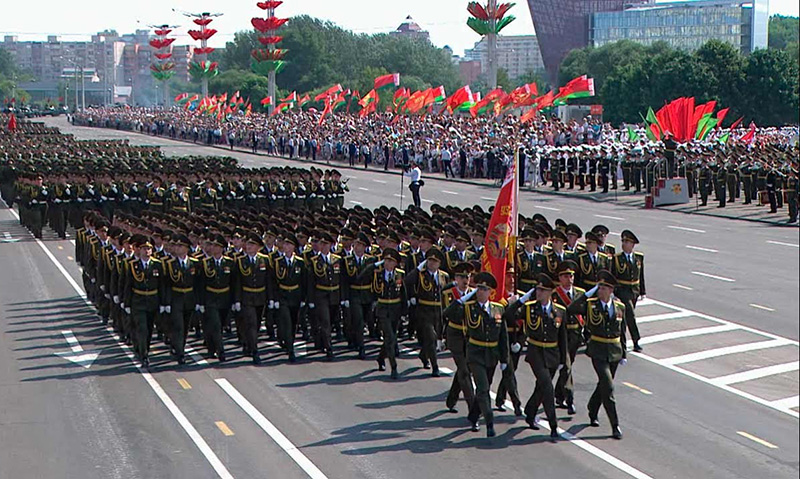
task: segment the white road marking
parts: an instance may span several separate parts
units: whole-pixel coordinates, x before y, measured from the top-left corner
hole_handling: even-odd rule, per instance
[[[72,330],[65,330],[61,332],[71,349],[71,352],[56,352],[55,354],[58,356],[68,360],[85,368],[85,369],[89,369],[100,353],[88,352],[84,352],[84,350],[75,336]]]
[[[748,305],[754,308],[759,309],[770,312],[774,312],[776,310],[775,309],[757,304],[753,303],[751,303]]]
[[[713,249],[707,248],[689,245],[686,245],[686,248],[689,249],[706,252],[713,253],[717,253],[720,251]]]
[[[733,279],[702,272],[696,271],[695,271],[690,272],[695,275],[705,277],[722,281],[727,282],[734,282],[737,280]]]
[[[394,196],[395,197],[400,198],[403,196],[400,194],[395,193]]]
[[[694,289],[690,287],[678,284],[673,284],[674,287],[685,290],[689,291],[693,291]]]
[[[677,319],[692,316],[693,312],[686,310],[681,311],[651,315],[636,317],[637,323],[645,323],[666,320]]]
[[[383,184],[387,184],[387,182],[383,180],[381,180],[373,179],[372,181],[376,183]]]
[[[727,385],[744,382],[784,373],[800,370],[800,361],[794,361],[792,362],[769,366],[732,374],[711,379],[713,383],[721,385]]]
[[[281,447],[310,478],[315,479],[327,479],[327,476],[320,471],[302,452],[255,407],[226,379],[216,379],[215,381],[232,400],[237,403],[250,418]]]
[[[606,219],[616,220],[621,221],[625,221],[625,219],[624,218],[612,216],[602,215],[595,214],[594,217]]]
[[[432,200],[422,199],[421,201],[424,203],[436,203]]]
[[[660,359],[641,353],[630,353],[634,356],[658,365],[729,393],[770,408],[795,418],[800,418],[800,412],[791,409],[787,409],[776,406],[774,402],[734,388],[728,385],[715,384],[711,379]],[[738,324],[709,315],[693,311],[694,316],[724,325],[733,325],[740,330],[774,340],[778,340],[787,345],[800,346],[800,342],[746,326]],[[642,305],[655,305],[678,310],[686,309],[671,304],[649,298],[645,298],[637,304]]]
[[[550,207],[538,205],[534,205],[534,208],[536,208],[549,211],[553,211],[557,212],[561,211],[561,209]]]
[[[725,324],[723,325],[699,328],[677,331],[650,336],[641,339],[639,343],[643,345],[650,344],[672,340],[698,336],[710,334],[714,334],[739,329],[738,326],[731,324]]]
[[[800,396],[796,395],[794,396],[775,401],[772,403],[777,407],[781,408],[788,409],[796,408],[800,406]]]
[[[698,233],[706,233],[706,231],[704,230],[697,229],[684,227],[676,226],[667,226],[668,228],[678,230],[691,232]]]
[[[454,195],[458,195],[459,193],[447,190],[440,190],[444,193]]]
[[[362,205],[363,203],[358,201],[352,200],[350,200],[350,203],[358,205]]]
[[[358,187],[359,190],[364,191],[369,191],[369,189],[367,188],[362,187]]]
[[[671,365],[682,364],[703,360],[734,354],[742,353],[790,345],[788,341],[781,339],[774,340],[760,341],[713,349],[662,359],[663,362]]]
[[[221,479],[233,479],[232,475],[214,452],[208,445],[199,433],[151,374],[143,370],[140,363],[136,360],[131,349],[121,341],[120,337],[116,334],[111,326],[106,326],[106,330],[114,339],[125,354],[137,369],[150,387],[197,447]],[[46,255],[55,266],[77,294],[83,299],[87,306],[93,307],[83,290],[59,261],[55,257],[41,240],[34,239]],[[18,213],[10,208],[12,215],[19,219]]]
[[[796,244],[768,240],[767,243],[772,244],[784,246],[799,248],[800,246],[800,245]]]
[[[737,434],[748,439],[764,446],[770,449],[778,449],[778,446],[775,445],[755,436],[744,431],[737,431]]]
[[[489,201],[496,201],[496,198],[481,197],[480,199],[482,200]]]

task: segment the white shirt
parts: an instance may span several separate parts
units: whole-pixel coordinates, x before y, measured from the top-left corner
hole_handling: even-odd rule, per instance
[[[487,301],[487,302],[479,306],[489,315],[491,316],[491,311],[490,302]]]
[[[409,177],[411,182],[413,183],[415,182],[419,182],[421,178],[421,170],[417,167],[416,167],[404,174]]]

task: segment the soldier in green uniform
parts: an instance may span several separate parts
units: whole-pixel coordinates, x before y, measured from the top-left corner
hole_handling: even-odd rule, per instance
[[[502,304],[490,301],[491,294],[497,287],[497,281],[491,273],[483,272],[476,275],[474,279],[477,289],[458,301],[463,307],[463,323],[466,327],[467,347],[467,363],[475,383],[475,397],[470,407],[468,417],[473,432],[479,431],[478,420],[482,414],[487,424],[487,437],[494,437],[495,433],[490,393],[493,376],[499,362],[501,371],[506,370],[509,351],[508,335],[503,317],[504,308]]]
[[[579,314],[585,316],[588,339],[586,354],[591,358],[594,369],[598,377],[598,384],[588,403],[589,418],[591,427],[599,427],[598,415],[600,406],[604,407],[612,428],[612,438],[622,439],[614,394],[613,380],[619,365],[625,363],[626,351],[623,321],[626,306],[612,294],[617,286],[617,281],[611,272],[603,270],[598,275],[598,285],[584,294],[578,296],[568,308],[567,313],[572,315]]]
[[[543,253],[536,251],[536,243],[540,235],[534,228],[526,228],[522,230],[521,238],[523,245],[523,249],[517,253],[517,263],[515,269],[517,273],[517,280],[515,284],[521,289],[526,291],[536,286],[538,275],[545,271],[545,262],[546,258]]]
[[[798,171],[797,167],[790,167],[787,180],[788,211],[789,215],[789,224],[794,223],[798,221],[798,197],[800,194],[800,180],[798,177]]]
[[[165,288],[166,297],[165,301],[166,307],[165,311],[171,321],[171,346],[179,365],[185,364],[185,345],[188,332],[191,324],[192,316],[196,311],[198,291],[202,273],[202,266],[199,260],[188,255],[191,243],[188,237],[183,234],[178,234],[172,239],[175,249],[175,255],[164,262],[168,284]]]
[[[467,249],[472,240],[470,236],[465,230],[460,230],[456,232],[454,248],[446,253],[446,263],[445,268],[446,272],[451,273],[458,264],[471,261],[477,258],[475,253]]]
[[[267,303],[267,285],[269,278],[269,264],[268,257],[260,252],[263,247],[263,242],[259,234],[252,232],[245,234],[244,254],[236,260],[236,281],[234,291],[234,309],[241,314],[242,336],[244,340],[243,350],[244,356],[251,355],[255,364],[260,364],[261,360],[258,348],[258,334],[260,327],[260,319]]]
[[[449,412],[454,413],[458,412],[455,407],[459,397],[462,393],[467,404],[471,405],[474,399],[474,388],[467,363],[466,350],[467,346],[466,327],[463,321],[463,308],[458,300],[468,295],[472,290],[469,286],[469,279],[474,270],[473,266],[469,262],[457,265],[454,271],[454,286],[444,291],[444,301],[446,308],[443,313],[443,320],[447,323],[445,327],[445,334],[446,344],[456,365],[456,369],[446,401],[446,406]]]
[[[611,244],[606,242],[608,235],[610,231],[605,225],[595,225],[591,231],[597,236],[598,242],[598,251],[606,254],[612,257],[615,253],[615,247]]]
[[[361,275],[369,266],[376,261],[375,257],[367,255],[367,249],[371,242],[365,232],[359,232],[353,242],[353,254],[345,258],[345,283],[343,296],[346,300],[344,305],[350,317],[350,330],[352,334],[352,343],[358,351],[358,358],[364,360],[366,356],[364,341],[364,328],[366,324],[371,324],[372,307],[374,302],[372,291],[372,277]]]
[[[442,299],[443,289],[449,282],[449,275],[439,269],[444,262],[444,255],[438,247],[431,247],[426,254],[426,258],[406,276],[405,282],[406,290],[412,292],[416,302],[417,324],[422,346],[420,358],[424,369],[432,368],[432,377],[440,376],[437,357],[437,343],[443,332],[442,321]]]
[[[574,386],[572,370],[578,350],[583,342],[583,332],[584,320],[582,315],[574,315],[566,314],[564,318],[567,335],[567,352],[569,359],[560,370],[555,389],[555,400],[558,407],[567,408],[569,416],[576,414],[574,403]],[[553,293],[553,302],[567,308],[578,295],[586,292],[581,288],[574,286],[575,274],[578,267],[573,261],[566,261],[560,265],[558,272],[559,283]]]
[[[407,311],[407,305],[408,297],[404,282],[405,272],[397,267],[401,262],[400,254],[396,249],[386,248],[383,252],[381,261],[371,263],[360,275],[364,278],[372,278],[372,292],[377,300],[376,317],[381,329],[383,337],[383,344],[377,361],[379,371],[385,371],[385,362],[388,358],[391,368],[391,378],[396,380],[399,376],[396,359],[397,329],[401,318]]]
[[[221,362],[225,362],[226,358],[222,338],[222,319],[231,311],[235,270],[235,263],[233,259],[222,254],[228,247],[228,240],[223,236],[218,234],[212,236],[207,245],[210,256],[203,260],[201,277],[203,286],[199,299],[198,310],[203,316],[203,330],[205,334],[205,342],[211,357],[215,357]]]
[[[285,347],[288,354],[290,364],[296,362],[294,347],[294,340],[301,310],[307,297],[307,270],[305,262],[301,257],[295,254],[300,243],[294,234],[286,233],[282,244],[283,256],[274,258],[270,298],[274,298],[272,306],[277,313],[278,337]]]
[[[523,321],[527,348],[526,360],[529,364],[536,379],[536,387],[525,407],[526,421],[531,429],[538,430],[536,415],[541,404],[544,408],[551,429],[551,441],[558,438],[553,379],[558,370],[568,364],[567,346],[566,311],[564,307],[551,301],[555,285],[547,274],[541,274],[536,289],[530,291],[509,307],[507,314]],[[536,301],[529,301],[535,292]]]
[[[552,249],[545,255],[545,264],[547,271],[551,278],[557,278],[557,270],[560,264],[568,260],[573,260],[577,258],[576,254],[572,252],[563,250],[567,240],[567,235],[562,231],[557,229],[552,232],[550,240]]]
[[[338,321],[340,310],[340,290],[343,271],[343,258],[330,252],[334,241],[333,237],[328,233],[324,232],[319,236],[320,254],[311,258],[308,292],[308,304],[312,314],[316,314],[318,330],[318,340],[320,347],[325,353],[327,361],[332,361],[334,356],[332,348],[331,335],[331,328],[332,320]]]
[[[143,235],[136,235],[132,241],[138,253],[138,259],[129,263],[124,303],[126,307],[126,313],[131,315],[136,332],[134,345],[136,353],[145,368],[149,366],[149,360],[148,356],[156,316],[164,305],[165,296],[164,291],[165,277],[163,265],[160,261],[151,257],[154,245]]]
[[[623,251],[614,256],[612,263],[612,271],[618,283],[615,293],[616,297],[625,304],[625,322],[623,330],[627,327],[630,331],[630,335],[633,342],[633,348],[635,352],[641,352],[642,348],[639,343],[640,335],[636,322],[635,313],[636,304],[639,298],[643,298],[646,294],[644,266],[644,254],[634,250],[635,245],[640,243],[638,239],[630,230],[624,230],[621,235]]]
[[[590,289],[597,284],[597,273],[601,270],[610,270],[611,258],[608,254],[603,253],[598,250],[599,238],[596,234],[590,231],[585,234],[585,246],[586,250],[578,256],[577,263],[578,267],[576,271],[576,284],[585,290]]]

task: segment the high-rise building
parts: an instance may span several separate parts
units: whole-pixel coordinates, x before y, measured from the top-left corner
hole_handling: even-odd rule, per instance
[[[658,41],[663,41],[676,48],[687,50],[695,50],[711,39],[723,41],[730,44],[742,53],[747,54],[759,48],[767,48],[768,26],[768,0],[705,0],[703,1],[685,1],[633,6],[618,12],[599,12],[592,14],[589,31],[591,44],[596,47],[625,39],[648,45]]]
[[[541,54],[549,77],[553,81],[557,80],[558,69],[562,60],[571,50],[586,47],[589,43],[589,17],[593,12],[622,11],[626,3],[631,3],[631,0],[528,0],[529,7],[541,50]]]
[[[497,45],[498,68],[506,71],[509,77],[513,79],[531,72],[538,73],[544,71],[544,66],[538,40],[536,35],[522,35],[520,36],[497,36]],[[480,62],[482,73],[486,73],[488,69],[488,42],[484,38],[474,44],[473,48],[465,51],[464,61]]]

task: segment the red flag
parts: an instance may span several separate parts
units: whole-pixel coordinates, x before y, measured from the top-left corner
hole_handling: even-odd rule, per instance
[[[12,113],[10,116],[7,127],[10,132],[12,132],[16,131],[17,127],[17,120],[15,114]]]
[[[514,237],[518,215],[517,194],[517,183],[516,160],[508,170],[497,200],[495,206],[487,232],[484,251],[481,258],[482,270],[493,274],[497,281],[498,285],[493,294],[492,301],[500,301],[505,298],[505,280],[510,248],[516,240]]]
[[[731,130],[735,130],[742,122],[743,120],[743,116],[742,116],[733,123],[729,129]]]
[[[270,96],[266,96],[268,97],[265,97],[260,101],[261,105],[266,106],[270,105],[274,102],[272,102],[272,97]]]
[[[755,139],[756,126],[754,122],[751,122],[748,132],[739,139],[741,142],[748,143],[752,143]]]
[[[392,85],[396,87],[400,84],[400,73],[394,73],[377,77],[374,81],[374,89],[378,90],[384,87],[387,87]]]
[[[339,84],[336,84],[319,94],[315,97],[315,101],[319,101],[323,100],[328,97],[335,95],[343,91],[343,87]]]

